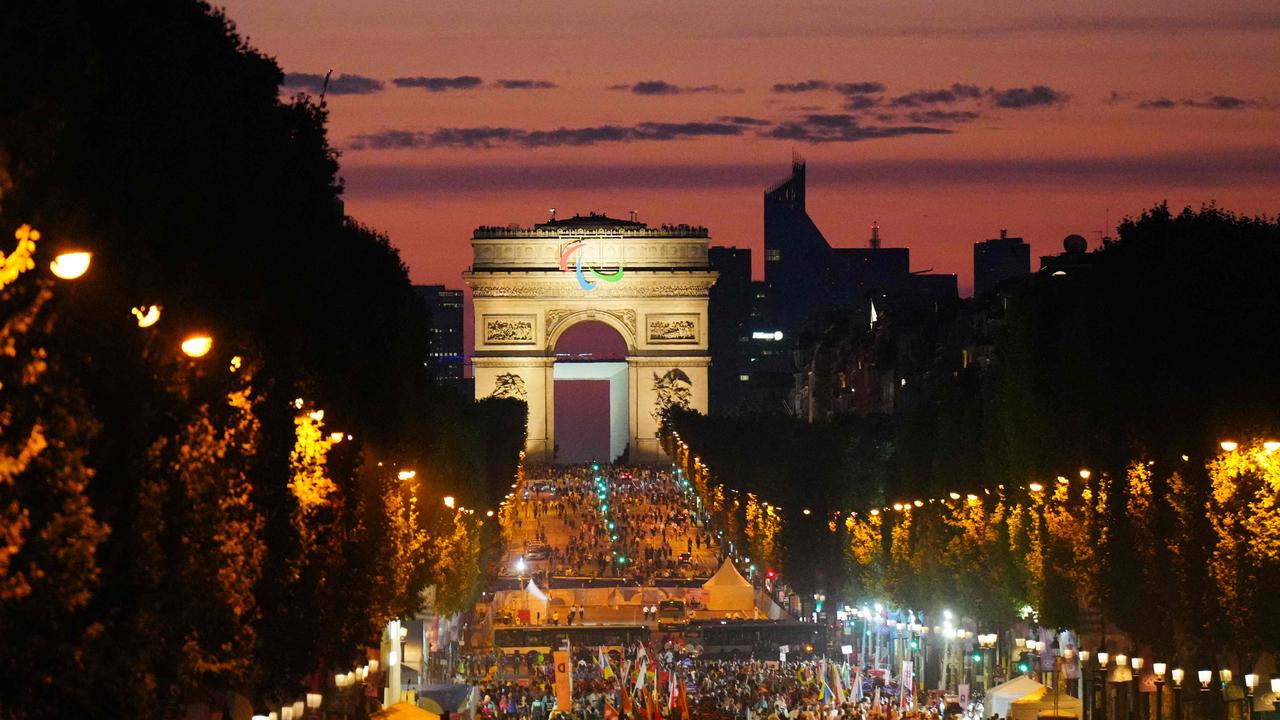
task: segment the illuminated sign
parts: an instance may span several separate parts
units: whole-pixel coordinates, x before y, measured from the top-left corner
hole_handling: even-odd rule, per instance
[[[780,341],[783,339],[783,332],[779,330],[777,331],[753,331],[752,335],[752,339],[757,340]]]
[[[586,291],[593,290],[598,283],[589,282],[584,273],[583,253],[584,241],[576,240],[566,245],[559,260],[559,266],[562,272],[575,273],[579,286]],[[615,283],[622,279],[624,271],[621,263],[613,274],[605,274],[587,265],[586,270],[599,281]],[[576,260],[572,269],[569,264],[570,258],[576,254]]]

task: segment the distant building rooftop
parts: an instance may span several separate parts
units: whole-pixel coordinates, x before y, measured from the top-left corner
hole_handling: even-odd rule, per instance
[[[661,237],[708,237],[708,232],[705,227],[682,224],[661,226],[653,228],[637,220],[625,220],[594,212],[584,215],[577,214],[568,218],[552,219],[526,228],[515,224],[507,226],[480,226],[474,232],[474,238],[516,238],[523,237],[556,236],[566,233],[596,233],[614,235]]]

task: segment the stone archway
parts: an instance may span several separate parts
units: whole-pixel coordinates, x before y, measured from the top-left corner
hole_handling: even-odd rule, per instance
[[[627,344],[627,395],[631,458],[642,463],[662,459],[656,436],[657,422],[664,404],[679,403],[705,413],[707,408],[707,293],[717,276],[707,263],[707,229],[685,225],[654,227],[595,214],[537,224],[531,228],[481,227],[472,235],[473,266],[463,277],[473,291],[475,342],[472,361],[477,399],[492,395],[520,397],[529,407],[526,458],[532,462],[551,462],[555,441],[554,415],[555,343],[568,328],[587,319],[602,322],[616,330]]]

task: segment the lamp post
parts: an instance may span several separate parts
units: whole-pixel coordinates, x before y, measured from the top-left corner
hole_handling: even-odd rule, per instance
[[[1139,718],[1146,714],[1143,706],[1144,704],[1139,685],[1139,680],[1141,671],[1144,665],[1144,659],[1138,656],[1130,658],[1130,663],[1132,671],[1132,684],[1133,688],[1132,692],[1134,701],[1134,711],[1131,713]]]
[[[1176,668],[1171,671],[1171,676],[1174,684],[1175,712],[1175,720],[1181,720],[1181,700],[1182,684],[1184,677],[1184,671],[1180,668]]]
[[[1207,718],[1208,713],[1208,705],[1210,697],[1209,692],[1209,686],[1212,680],[1212,671],[1207,669],[1197,670],[1197,678],[1201,685],[1200,691],[1201,695],[1202,711]]]
[[[1078,694],[1083,704],[1083,715],[1086,720],[1092,715],[1092,696],[1088,695],[1089,687],[1087,681],[1087,676],[1089,672],[1089,662],[1091,658],[1091,654],[1089,650],[1085,649],[1081,649],[1078,654],[1079,655]]]
[[[1163,720],[1162,690],[1165,682],[1165,676],[1167,667],[1166,663],[1160,662],[1155,662],[1152,667],[1153,669],[1157,700],[1156,707],[1156,720]]]
[[[1253,704],[1252,699],[1260,677],[1254,673],[1247,673],[1244,678],[1246,690],[1245,695],[1246,708],[1245,717],[1246,720],[1252,720],[1253,714]]]
[[[1099,669],[1099,688],[1101,691],[1101,720],[1106,720],[1107,714],[1107,682],[1106,675],[1109,656],[1107,652],[1100,650],[1097,654]]]
[[[1220,681],[1223,700],[1222,720],[1228,720],[1228,706],[1229,702],[1227,689],[1233,678],[1233,672],[1228,668],[1223,668],[1217,673]]]

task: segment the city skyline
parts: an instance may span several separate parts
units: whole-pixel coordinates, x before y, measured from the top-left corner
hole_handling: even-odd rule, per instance
[[[325,72],[334,71],[327,95],[333,144],[340,149],[348,212],[390,235],[418,282],[457,285],[469,258],[466,239],[476,226],[539,222],[556,206],[562,215],[599,210],[619,218],[636,209],[647,223],[688,222],[709,226],[714,244],[752,248],[756,277],[762,275],[760,191],[784,177],[793,149],[810,162],[810,213],[836,247],[864,247],[872,221],[879,221],[886,246],[910,246],[914,269],[958,273],[963,294],[972,291],[972,245],[1006,229],[1031,243],[1033,257],[1060,252],[1062,237],[1079,232],[1093,245],[1121,219],[1165,200],[1175,207],[1213,203],[1250,214],[1274,213],[1280,151],[1272,135],[1280,94],[1265,70],[1280,61],[1280,16],[1262,3],[1241,3],[1226,12],[1201,2],[1178,2],[1156,16],[1135,3],[1082,5],[1065,15],[1041,6],[959,3],[940,11],[913,5],[720,8],[566,3],[546,7],[493,5],[422,7],[401,3],[276,5],[230,2],[226,12],[257,49],[276,58],[288,77],[285,92],[316,91]]]

